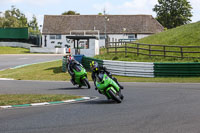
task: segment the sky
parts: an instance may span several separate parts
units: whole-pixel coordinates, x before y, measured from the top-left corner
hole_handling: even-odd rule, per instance
[[[82,15],[92,15],[100,13],[101,12],[102,14],[104,9],[105,9],[107,14],[114,15],[118,15],[116,14],[122,15],[129,14],[133,15],[138,14],[144,14],[151,15],[156,18],[156,13],[152,11],[152,10],[157,3],[157,0],[0,0],[0,12],[4,12],[6,10],[11,9],[12,4],[13,5],[26,15],[26,17],[30,20],[34,14],[37,17],[39,25],[43,25],[43,21],[44,15],[61,15],[63,12],[71,10],[76,11],[76,12],[81,14]],[[195,22],[200,21],[200,0],[188,0],[193,8],[192,11],[193,16],[192,18],[192,22]]]

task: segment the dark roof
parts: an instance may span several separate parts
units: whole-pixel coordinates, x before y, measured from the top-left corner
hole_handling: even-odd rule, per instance
[[[105,32],[105,16],[103,15],[45,15],[44,18],[43,30],[43,34],[69,34],[71,30],[99,30],[101,34]],[[141,33],[148,34],[157,33],[163,31],[163,26],[155,19],[150,15],[106,15],[109,19],[110,20],[106,22],[107,33],[113,34],[111,33],[118,34],[123,33],[123,28],[127,28],[125,33]]]

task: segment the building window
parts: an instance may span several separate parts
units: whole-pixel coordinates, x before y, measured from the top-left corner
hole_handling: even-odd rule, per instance
[[[104,40],[105,39],[105,35],[100,35],[100,40]]]
[[[135,39],[135,35],[128,35],[128,39]]]
[[[61,39],[61,35],[56,35],[56,39]]]
[[[133,35],[128,35],[128,39],[137,39],[137,34],[131,34]]]
[[[55,40],[59,40],[63,37],[60,35],[50,35],[50,39],[53,40],[57,39]]]
[[[50,39],[53,40],[51,39],[55,39],[55,35],[50,35]]]

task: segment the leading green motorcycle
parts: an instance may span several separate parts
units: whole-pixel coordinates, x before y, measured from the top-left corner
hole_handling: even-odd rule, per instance
[[[101,72],[101,73],[95,75],[96,77],[96,86],[99,92],[100,93],[104,95],[109,99],[111,99],[117,102],[117,103],[121,103],[124,97],[121,93],[121,90],[117,83],[112,79],[105,73]]]

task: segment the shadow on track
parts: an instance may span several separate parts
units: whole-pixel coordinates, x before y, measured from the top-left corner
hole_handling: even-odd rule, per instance
[[[61,88],[49,89],[50,90],[85,90],[83,89],[88,90],[90,90],[88,88],[84,88],[74,87],[69,87],[67,88]]]
[[[90,101],[84,103],[87,104],[119,104],[115,102],[116,101],[110,100],[104,100],[96,99],[98,100],[94,100]]]

